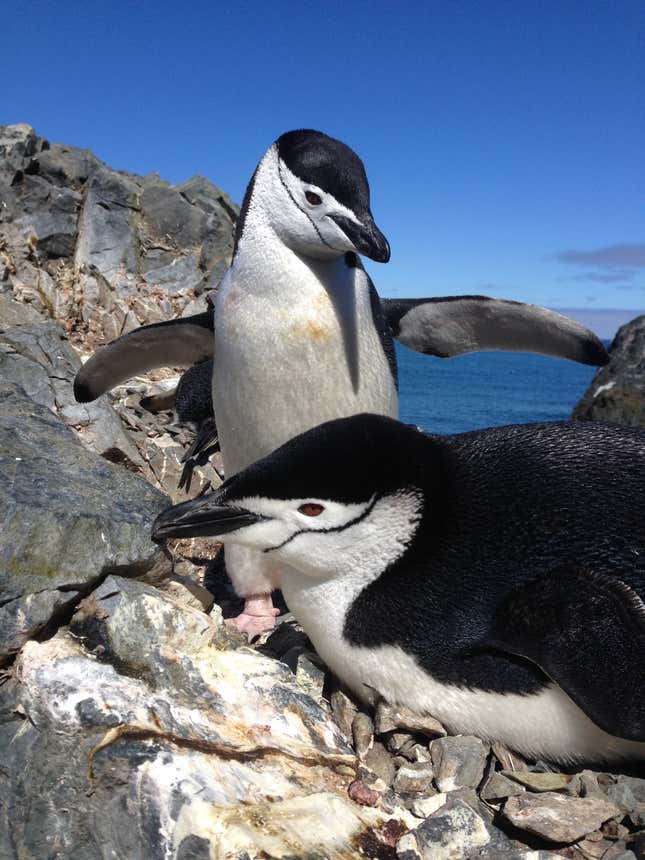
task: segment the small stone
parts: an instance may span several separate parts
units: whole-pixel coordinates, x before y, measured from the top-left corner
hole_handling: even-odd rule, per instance
[[[476,788],[482,780],[488,752],[488,747],[479,738],[468,736],[438,738],[432,742],[430,750],[435,773],[435,782],[440,791],[452,791],[459,788],[468,787]]]
[[[423,762],[427,762],[431,761],[431,755],[428,747],[421,744],[416,744],[409,750],[409,754],[408,756],[411,761]]]
[[[521,794],[525,791],[524,787],[501,773],[494,771],[486,781],[481,792],[481,797],[485,800],[497,800]]]
[[[414,816],[420,818],[425,819],[444,805],[448,796],[444,793],[438,793],[424,797],[414,797],[409,800],[408,807]]]
[[[449,800],[442,806],[429,816],[415,829],[401,839],[397,845],[397,856],[403,860],[406,856],[404,851],[415,851],[424,860],[452,860],[475,856],[479,850],[489,843],[491,838],[483,819],[461,800]]]
[[[432,738],[446,735],[445,729],[439,722],[429,715],[424,716],[418,715],[406,707],[396,707],[381,700],[377,706],[375,716],[375,729],[377,734],[383,734],[400,729],[410,732],[420,733]]]
[[[525,760],[518,754],[509,750],[504,745],[499,742],[494,742],[491,747],[493,753],[502,766],[502,770],[513,771],[528,771],[529,767]]]
[[[574,798],[551,792],[536,794],[526,792],[521,795],[509,798],[503,809],[503,815],[509,822],[520,829],[541,837],[548,841],[570,843],[582,838],[599,828],[603,822],[621,813],[618,807],[607,800],[593,797]]]
[[[374,727],[371,718],[366,713],[358,712],[355,716],[352,725],[352,735],[357,756],[362,760],[373,745],[374,739]]]
[[[619,779],[617,783],[611,786],[607,789],[606,793],[610,800],[617,804],[624,812],[629,812],[635,808],[637,802],[633,792],[629,784],[624,781]]]
[[[410,763],[400,767],[394,780],[393,787],[396,792],[414,792],[419,793],[426,792],[433,789],[432,782],[434,774],[432,764],[422,762],[420,763]]]
[[[374,741],[373,745],[367,752],[363,760],[364,765],[378,777],[388,786],[392,785],[396,772],[396,768],[392,757],[380,741]]]
[[[409,750],[411,751],[413,746],[415,746],[415,740],[409,733],[401,732],[393,732],[387,736],[386,745],[390,752],[406,756],[406,751]]]
[[[628,813],[628,817],[632,824],[637,828],[641,828],[645,827],[645,802],[637,802],[634,808]]]
[[[572,777],[570,775],[551,772],[523,772],[501,771],[504,776],[524,786],[534,792],[557,791],[561,791],[566,789],[571,781]]]
[[[332,713],[337,723],[345,735],[348,739],[352,739],[352,723],[357,711],[357,707],[353,700],[340,688],[333,691],[330,698]]]
[[[608,850],[612,847],[612,843],[607,840],[601,838],[597,840],[590,839],[588,838],[577,842],[577,848],[582,852],[584,857],[590,860],[598,860],[605,857]]]
[[[348,790],[349,797],[355,802],[365,806],[369,806],[373,807],[378,806],[381,797],[381,793],[369,787],[366,783],[361,780],[357,779],[350,784]]]

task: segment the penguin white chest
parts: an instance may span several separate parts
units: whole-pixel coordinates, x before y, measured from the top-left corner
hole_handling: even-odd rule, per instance
[[[396,386],[372,318],[368,281],[361,270],[348,268],[343,258],[329,263],[306,263],[291,253],[269,266],[261,266],[253,278],[247,265],[232,269],[218,292],[215,316],[215,369],[213,381],[213,398],[225,467],[231,474],[263,456],[296,435],[327,420],[366,411],[395,416],[398,410]],[[270,283],[260,280],[263,271],[272,271]]]

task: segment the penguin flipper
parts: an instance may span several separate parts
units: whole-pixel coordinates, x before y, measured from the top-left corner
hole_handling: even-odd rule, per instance
[[[416,351],[445,358],[476,351],[495,350],[529,352],[570,359],[584,364],[603,365],[608,362],[608,354],[603,344],[595,334],[583,325],[559,313],[536,305],[482,296],[457,296],[419,299],[381,299],[382,309],[394,337],[406,346]]]
[[[213,324],[213,308],[204,313],[140,327],[102,347],[84,364],[75,377],[74,392],[76,400],[83,403],[91,401],[128,379],[157,367],[188,366],[212,357],[214,349]]]
[[[609,575],[576,571],[567,568],[532,583],[509,596],[496,617],[492,631],[485,644],[526,658],[535,663],[564,690],[591,720],[611,735],[637,741],[645,741],[645,605],[634,589],[622,581]]]

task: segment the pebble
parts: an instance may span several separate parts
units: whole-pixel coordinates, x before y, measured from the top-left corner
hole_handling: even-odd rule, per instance
[[[411,797],[408,803],[408,807],[414,816],[419,818],[424,819],[436,811],[445,804],[447,797],[446,793],[438,793],[422,797]]]
[[[358,709],[356,705],[350,697],[339,687],[331,693],[330,702],[332,713],[337,723],[345,735],[348,739],[352,739],[352,723]]]
[[[594,797],[574,798],[551,792],[536,794],[525,792],[524,794],[509,798],[503,809],[503,816],[512,824],[520,829],[552,842],[570,843],[580,839],[596,830],[607,820],[620,815],[620,811],[616,805],[608,800]]]
[[[372,720],[366,713],[358,712],[355,716],[352,723],[352,735],[354,743],[354,747],[357,755],[360,760],[364,759],[367,753],[371,748],[374,742],[374,726]]]
[[[375,727],[377,734],[384,734],[392,731],[403,730],[410,732],[423,734],[431,738],[446,736],[446,731],[440,722],[428,715],[422,717],[405,707],[396,707],[381,700],[376,707],[375,718]]]
[[[523,772],[501,771],[504,776],[524,786],[533,792],[560,791],[567,789],[572,778],[570,775],[552,772]]]
[[[526,790],[523,786],[499,772],[493,772],[486,781],[481,792],[481,797],[486,800],[497,800],[521,794]]]
[[[424,762],[418,763],[407,763],[399,769],[394,780],[393,787],[395,791],[408,793],[411,792],[420,793],[430,791],[434,791],[432,783],[434,775],[432,764]]]
[[[470,788],[476,788],[482,780],[489,748],[478,738],[469,736],[442,737],[433,741],[430,750],[435,773],[435,781],[439,791],[452,791],[463,787]]]
[[[396,767],[392,757],[380,741],[375,740],[372,746],[367,752],[363,761],[364,765],[387,785],[392,785],[396,772]]]
[[[462,801],[449,799],[440,808],[425,819],[416,829],[411,831],[400,839],[396,847],[398,857],[402,860],[406,860],[418,857],[422,860],[452,860],[474,856],[489,842],[491,838],[483,819]]]

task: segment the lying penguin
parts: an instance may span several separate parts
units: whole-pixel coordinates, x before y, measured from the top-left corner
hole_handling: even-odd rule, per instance
[[[218,290],[213,307],[203,314],[139,328],[103,348],[77,374],[74,393],[80,402],[92,400],[124,380],[154,367],[187,365],[212,359],[212,397],[225,473],[234,474],[298,434],[326,420],[367,411],[396,417],[398,413],[397,370],[392,338],[419,352],[445,357],[486,349],[528,351],[563,357],[590,364],[605,364],[608,358],[601,342],[585,327],[545,308],[478,296],[423,299],[380,300],[358,254],[387,263],[391,249],[372,218],[368,180],[361,159],[346,145],[315,130],[284,133],[266,152],[249,183],[238,220],[232,264]],[[279,574],[267,556],[238,547],[226,549],[226,567],[237,593],[246,599],[245,610],[235,624],[252,635],[273,625],[275,616],[270,593]],[[207,426],[188,461],[188,469],[214,437]]]
[[[364,701],[380,698],[438,718],[451,731],[497,740],[527,756],[565,762],[645,758],[645,434],[633,428],[587,423],[559,423],[509,426],[444,437],[432,436],[383,416],[364,414],[329,422],[307,432],[226,481],[218,491],[167,509],[153,526],[153,539],[202,535],[259,552],[281,564],[281,586],[286,602],[331,670]]]

